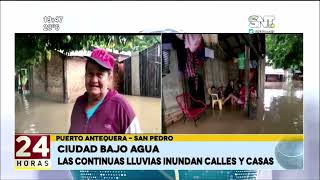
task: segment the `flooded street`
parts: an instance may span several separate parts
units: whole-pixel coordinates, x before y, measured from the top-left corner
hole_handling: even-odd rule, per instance
[[[256,119],[249,119],[244,112],[237,108],[229,107],[224,107],[222,111],[216,110],[208,109],[201,118],[196,128],[193,122],[189,121],[183,122],[183,120],[177,122],[167,128],[168,133],[219,133],[223,134],[228,133],[232,134],[241,133],[290,133],[303,133],[303,89],[302,82],[265,82],[265,94],[263,102],[258,103],[257,114]],[[73,103],[67,104],[59,103],[38,98],[27,95],[23,96],[16,93],[16,102],[15,125],[16,133],[67,133],[70,125],[70,119]],[[148,133],[159,133],[161,130],[161,123],[160,98],[155,98],[132,96],[125,96],[133,107],[140,121],[143,132]]]
[[[15,127],[16,133],[67,133],[69,129],[70,123],[70,119],[73,106],[73,103],[67,104],[60,103],[52,101],[42,99],[37,97],[33,97],[29,95],[24,95],[16,94],[15,111]]]
[[[294,82],[266,82],[265,85],[264,109],[264,113],[260,119],[263,123],[263,128],[261,129],[261,133],[303,133],[303,86],[302,81],[298,82],[292,81]]]
[[[69,129],[70,125],[70,119],[72,110],[74,103],[65,104],[47,100],[36,97],[32,97],[31,95],[22,95],[16,94],[15,101],[15,127],[16,133],[67,133]],[[161,133],[161,123],[160,98],[154,98],[134,96],[125,96],[129,102],[132,106],[136,114],[139,119],[141,128],[143,132],[150,133]]]
[[[245,112],[236,107],[225,106],[222,111],[209,109],[202,115],[196,128],[192,121],[188,120],[185,123],[181,120],[168,127],[166,132],[171,133],[219,134],[294,134],[303,133],[303,83],[301,82],[265,82],[265,88],[263,102],[260,98],[258,101],[257,112],[255,119],[250,119]]]

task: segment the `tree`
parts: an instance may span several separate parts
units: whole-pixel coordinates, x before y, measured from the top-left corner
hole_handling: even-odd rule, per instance
[[[303,66],[303,35],[301,34],[267,34],[266,37],[266,53],[268,57],[268,64],[273,66],[275,68],[289,69],[296,70],[301,70],[302,72]]]
[[[61,51],[66,54],[70,53],[71,51],[84,50],[89,50],[93,47],[109,48],[110,49],[119,51],[117,52],[130,51],[140,51],[153,45],[160,42],[160,35],[101,35],[79,34],[16,34],[15,43],[15,55],[16,69],[17,71],[22,68],[27,68],[36,65],[40,63],[44,60],[49,60],[51,50],[57,50]]]
[[[57,50],[67,54],[73,51],[82,50],[91,50],[92,47],[96,47],[107,48],[118,51],[119,53],[125,51],[140,51],[153,45],[160,42],[160,35],[106,35],[74,34],[16,34],[15,41],[15,62],[16,72],[21,82],[15,84],[20,84],[20,89],[22,89],[23,84],[22,80],[27,78],[28,74],[25,73],[25,70],[27,70],[31,67],[38,65],[44,61],[45,63],[50,60],[52,50]]]

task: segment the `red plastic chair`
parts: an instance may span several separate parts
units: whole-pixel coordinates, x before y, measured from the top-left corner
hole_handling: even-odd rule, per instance
[[[182,111],[184,115],[184,123],[186,119],[187,118],[194,121],[195,122],[195,126],[197,126],[197,123],[199,119],[203,112],[207,109],[207,105],[201,101],[199,100],[194,99],[191,95],[187,93],[185,93],[178,95],[176,98],[177,104],[178,102],[179,107]],[[199,104],[200,107],[192,107],[192,102],[198,104]]]

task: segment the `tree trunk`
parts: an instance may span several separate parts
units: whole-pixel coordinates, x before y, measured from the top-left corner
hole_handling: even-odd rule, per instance
[[[23,94],[23,86],[22,79],[22,75],[21,71],[19,71],[19,75],[20,87],[19,93],[22,94]]]
[[[48,92],[48,66],[47,63],[48,65],[47,55],[45,52],[44,62],[45,66],[45,92]]]

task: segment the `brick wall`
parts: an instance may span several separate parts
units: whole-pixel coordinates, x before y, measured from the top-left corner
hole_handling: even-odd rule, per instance
[[[54,51],[52,51],[50,60],[47,64],[48,82],[48,89],[47,93],[50,99],[61,102],[63,102],[64,98],[63,79],[63,57],[64,55],[58,52]]]
[[[74,56],[66,56],[53,50],[50,61],[47,64],[47,81],[48,87],[47,92],[45,87],[46,85],[45,64],[44,62],[38,66],[33,68],[32,75],[33,78],[32,83],[32,93],[36,96],[40,96],[51,100],[68,103],[75,102],[76,99],[86,91],[85,86],[85,69],[86,59],[82,57]],[[63,78],[65,74],[66,98],[66,102],[64,99],[64,85]],[[115,81],[121,81],[116,78],[123,78],[121,77],[115,76]],[[123,64],[120,68],[123,73]],[[63,71],[63,65],[65,71]]]
[[[51,59],[47,62],[47,80],[46,78],[46,68],[44,60],[40,65],[33,67],[32,74],[32,85],[31,90],[33,95],[56,101],[63,102],[64,98],[63,87],[63,57],[64,55],[58,52],[52,50],[51,55]],[[47,85],[47,90],[46,87],[46,83]]]
[[[182,93],[183,93],[181,77],[181,73],[178,69],[178,63],[177,54],[176,50],[171,50],[170,53],[170,63],[169,67],[170,69],[170,73],[163,77],[162,78],[162,84],[163,102],[162,106],[163,106],[165,112],[164,119],[163,123],[167,125],[172,123],[174,121],[181,119],[176,115],[178,111],[179,112],[181,113],[181,111],[176,101],[176,96]]]
[[[32,74],[32,84],[31,91],[34,96],[46,96],[45,83],[45,64],[43,63],[37,66],[33,67]]]
[[[86,90],[85,87],[85,69],[86,59],[81,57],[73,56],[71,56],[66,58],[66,80],[67,98],[67,102],[75,102],[76,99],[81,95],[83,95]]]

